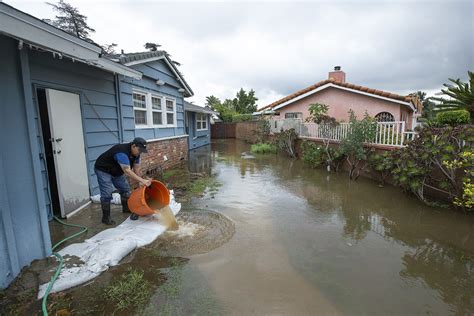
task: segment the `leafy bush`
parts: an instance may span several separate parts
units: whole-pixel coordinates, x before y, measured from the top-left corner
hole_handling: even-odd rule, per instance
[[[381,184],[384,185],[388,176],[389,176],[394,166],[393,157],[391,152],[387,152],[379,153],[374,152],[369,156],[368,163],[373,170],[379,174]]]
[[[306,163],[310,165],[312,167],[318,167],[324,164],[326,160],[326,156],[324,148],[311,141],[305,140],[304,140],[301,145],[302,153],[302,160]]]
[[[413,193],[423,202],[431,204],[425,195],[426,188],[444,194],[455,205],[471,211],[473,206],[470,182],[474,175],[474,156],[472,152],[472,146],[474,142],[474,127],[470,124],[456,127],[434,128],[424,128],[420,130],[418,137],[409,143],[407,147],[399,149],[393,153],[394,168],[392,172],[396,184],[404,189]]]
[[[443,126],[445,125],[452,126],[456,126],[465,124],[469,124],[470,120],[470,113],[466,110],[452,110],[454,111],[449,111],[441,112],[436,115],[436,121],[439,126]]]
[[[340,165],[344,160],[345,156],[340,148],[336,148],[321,146],[313,142],[308,140],[304,140],[301,145],[302,153],[302,160],[306,163],[315,168],[320,167],[325,165],[332,167],[327,169],[332,169],[337,172],[340,166]]]
[[[348,135],[342,140],[340,148],[345,156],[350,168],[349,169],[349,177],[351,180],[355,180],[360,176],[360,171],[365,165],[370,148],[369,148],[364,144],[371,141],[375,138],[376,128],[375,120],[366,113],[362,120],[357,120],[357,118],[351,109],[349,112],[350,117],[349,121],[351,125]]]
[[[292,128],[287,130],[282,130],[280,133],[276,134],[276,144],[278,148],[288,154],[290,157],[295,158],[296,156],[296,151],[295,146],[298,135],[295,130],[296,129]]]
[[[265,142],[270,134],[271,129],[270,124],[270,122],[262,116],[260,116],[258,120],[257,127],[255,131],[254,130],[254,134],[258,143],[262,143]]]
[[[233,117],[235,114],[235,112],[229,111],[228,112],[222,111],[221,113],[220,111],[220,116],[223,122],[232,122],[233,118]]]
[[[253,118],[252,114],[233,114],[231,119],[233,123],[234,122],[240,122],[251,121]]]
[[[275,145],[267,143],[256,143],[258,144],[253,144],[251,147],[251,152],[253,153],[262,154],[271,153],[275,153],[277,152],[277,148]]]

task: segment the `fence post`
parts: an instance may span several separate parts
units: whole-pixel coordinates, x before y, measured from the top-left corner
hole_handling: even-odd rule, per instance
[[[405,134],[405,121],[402,121],[402,129],[401,127],[402,133],[401,142],[401,146],[404,146]]]

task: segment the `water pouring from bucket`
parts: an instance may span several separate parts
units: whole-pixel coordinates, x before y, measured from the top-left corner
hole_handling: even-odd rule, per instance
[[[128,202],[129,209],[134,213],[140,216],[158,214],[163,221],[165,226],[170,230],[177,230],[179,226],[173,213],[169,206],[170,200],[170,195],[169,191],[164,184],[156,180],[152,180],[150,187],[139,187],[132,192]]]

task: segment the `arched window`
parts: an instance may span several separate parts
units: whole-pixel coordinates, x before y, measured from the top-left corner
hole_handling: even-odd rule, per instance
[[[379,122],[391,122],[395,121],[394,117],[391,113],[387,112],[379,112],[375,117],[376,121]]]

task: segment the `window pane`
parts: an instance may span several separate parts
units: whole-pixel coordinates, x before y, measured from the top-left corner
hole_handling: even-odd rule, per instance
[[[167,111],[174,111],[174,104],[172,100],[166,100],[166,107]]]
[[[134,107],[142,108],[146,108],[145,95],[134,93],[133,94],[133,103]]]
[[[197,128],[198,130],[201,129],[201,122],[199,121],[197,121]]]
[[[147,124],[146,119],[146,112],[144,111],[139,111],[135,110],[135,124],[138,125],[145,125]]]
[[[156,110],[161,110],[162,108],[161,100],[160,98],[152,97],[152,108]]]
[[[204,121],[202,123],[202,129],[207,129],[207,123],[208,122]]]
[[[291,118],[295,119],[298,118],[302,118],[302,113],[300,112],[288,112],[290,113],[285,113],[285,118]]]
[[[173,125],[174,123],[174,113],[167,113],[167,124],[169,125]]]
[[[153,124],[156,125],[162,125],[162,113],[160,112],[153,112]]]

